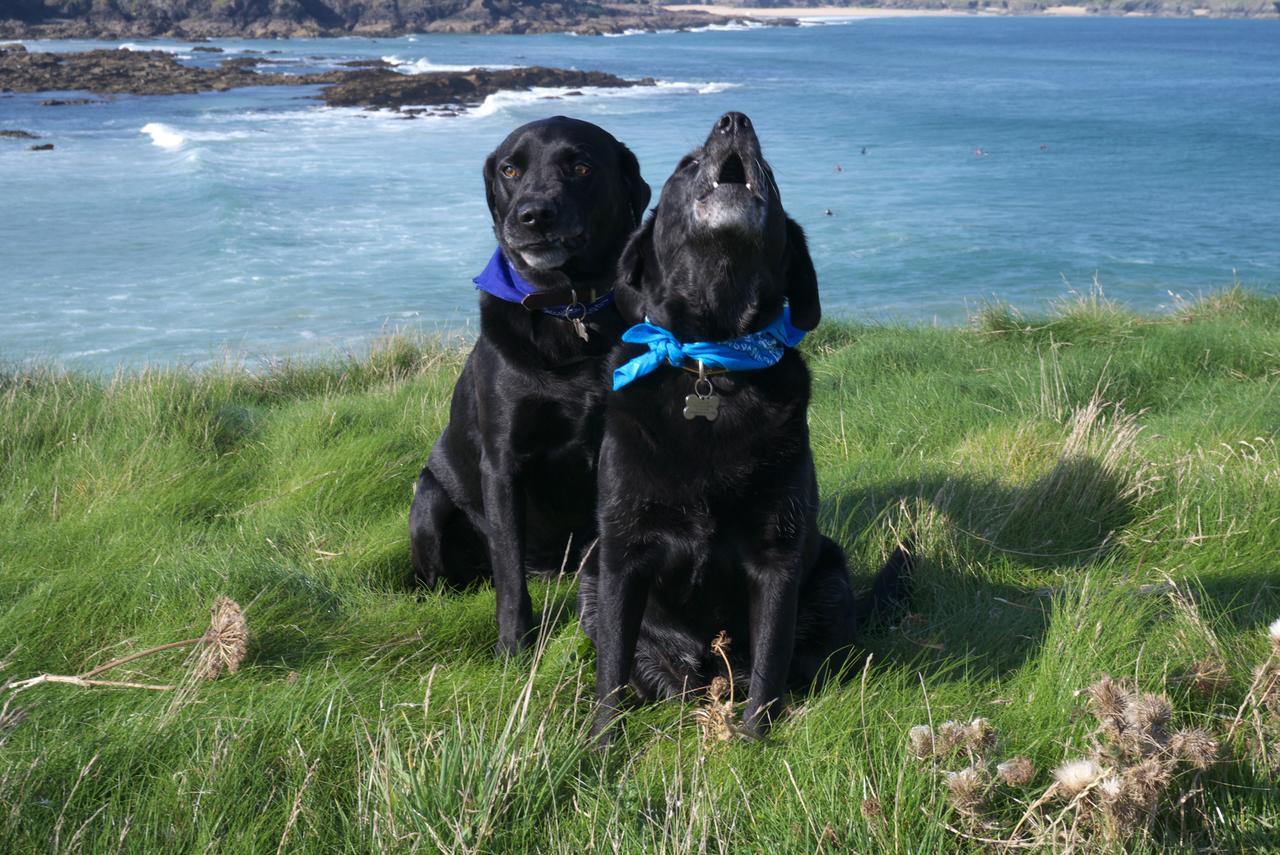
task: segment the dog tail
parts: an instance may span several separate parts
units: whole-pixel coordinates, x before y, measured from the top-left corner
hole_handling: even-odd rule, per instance
[[[855,604],[856,624],[860,631],[870,623],[890,619],[904,611],[910,605],[910,583],[915,564],[913,543],[909,541],[898,544],[874,579],[871,590],[859,597]]]

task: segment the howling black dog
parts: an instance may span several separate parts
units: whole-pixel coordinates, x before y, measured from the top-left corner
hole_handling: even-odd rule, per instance
[[[818,494],[807,424],[810,378],[802,357],[791,347],[821,319],[817,280],[801,228],[785,215],[772,174],[747,115],[730,112],[719,119],[703,146],[687,155],[664,186],[659,204],[623,252],[616,295],[625,317],[646,320],[626,333],[613,359],[615,390],[608,398],[599,472],[599,551],[584,569],[579,595],[582,625],[597,648],[597,734],[603,742],[628,682],[641,699],[673,697],[707,686],[720,668],[710,642],[723,629],[732,638],[731,660],[738,683],[750,685],[744,723],[750,734],[760,736],[787,690],[803,690],[840,670],[853,643],[855,630],[876,604],[897,595],[909,561],[901,549],[879,574],[871,598],[855,603],[841,547],[817,531]]]
[[[595,537],[596,464],[602,421],[606,357],[624,327],[611,293],[618,256],[649,202],[650,192],[632,152],[601,128],[575,119],[555,117],[525,125],[513,131],[485,161],[483,175],[499,249],[480,278],[480,336],[455,386],[448,425],[434,447],[416,485],[409,523],[413,567],[422,583],[462,586],[491,575],[496,589],[499,653],[511,653],[529,643],[533,620],[525,573],[557,571],[566,560],[573,568]]]

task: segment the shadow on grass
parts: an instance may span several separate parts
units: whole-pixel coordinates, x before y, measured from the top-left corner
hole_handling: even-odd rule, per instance
[[[1053,469],[1026,486],[941,472],[834,493],[821,504],[820,527],[849,543],[867,538],[880,539],[887,518],[917,543],[911,609],[896,625],[901,642],[885,639],[894,649],[885,652],[897,658],[916,650],[920,670],[930,675],[962,674],[975,668],[996,677],[1018,668],[1038,651],[1051,618],[1053,588],[1040,579],[1018,582],[1027,572],[1057,574],[1079,572],[1105,558],[1113,544],[1113,535],[1132,522],[1135,514],[1133,485],[1091,456],[1061,460]],[[879,643],[871,626],[868,639],[873,650]],[[999,579],[987,568],[1003,568],[1005,579]]]

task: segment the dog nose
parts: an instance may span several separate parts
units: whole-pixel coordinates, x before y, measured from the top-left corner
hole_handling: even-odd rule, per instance
[[[750,119],[745,114],[738,112],[727,112],[718,121],[716,125],[716,131],[722,134],[733,135],[745,131],[750,131],[752,127]]]
[[[523,202],[517,207],[517,217],[520,223],[527,226],[538,226],[550,224],[556,218],[557,208],[550,199],[536,199]]]

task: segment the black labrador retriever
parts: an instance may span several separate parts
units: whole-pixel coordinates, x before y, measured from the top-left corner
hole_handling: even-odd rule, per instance
[[[685,156],[665,185],[658,205],[624,251],[616,291],[624,316],[647,321],[625,335],[614,356],[615,386],[626,384],[608,397],[599,471],[599,551],[583,571],[579,595],[581,623],[597,649],[597,738],[604,743],[628,682],[641,700],[676,697],[707,686],[721,668],[710,642],[723,629],[732,639],[730,660],[738,683],[749,686],[743,726],[750,735],[761,736],[787,690],[804,690],[841,671],[859,626],[876,605],[899,595],[910,559],[899,549],[878,576],[870,598],[855,602],[841,548],[817,529],[818,494],[807,423],[810,377],[803,358],[790,346],[821,319],[817,279],[802,230],[783,210],[776,184],[747,115],[730,112],[719,119],[703,146]]]
[[[574,567],[595,537],[596,462],[601,431],[606,357],[624,327],[611,293],[618,257],[651,198],[634,155],[605,130],[586,122],[559,116],[517,127],[486,160],[482,174],[499,249],[476,284],[480,287],[480,335],[454,388],[449,423],[432,450],[416,484],[409,522],[412,561],[416,576],[430,588],[442,583],[458,587],[492,576],[496,591],[499,653],[512,653],[529,643],[533,622],[525,572],[553,572],[568,562]]]

